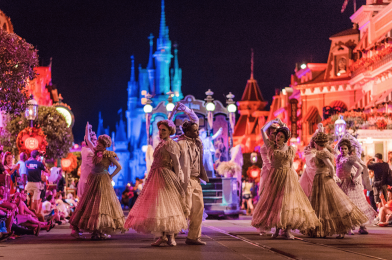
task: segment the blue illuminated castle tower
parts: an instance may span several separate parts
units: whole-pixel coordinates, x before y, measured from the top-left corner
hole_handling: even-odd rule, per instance
[[[165,94],[171,90],[175,93],[173,99],[175,101],[181,100],[183,96],[181,89],[182,81],[182,71],[179,67],[177,54],[178,52],[176,43],[173,45],[174,49],[174,56],[172,53],[172,44],[169,38],[169,29],[166,25],[164,0],[161,1],[161,18],[159,32],[159,36],[156,41],[157,45],[156,51],[154,52],[153,40],[154,38],[152,34],[148,37],[150,47],[149,60],[145,69],[139,64],[138,73],[138,81],[136,80],[135,63],[135,57],[131,55],[131,74],[127,89],[128,95],[127,109],[125,114],[126,120],[126,124],[124,123],[122,114],[119,122],[116,126],[116,132],[114,136],[114,146],[113,148],[119,157],[122,168],[120,172],[113,180],[115,183],[115,187],[120,189],[130,182],[134,182],[136,177],[143,177],[146,169],[145,158],[145,152],[141,150],[146,146],[147,140],[145,116],[142,103],[143,93],[148,93],[153,96],[152,100],[155,106],[162,101],[167,101],[168,96]],[[102,122],[100,118],[100,128],[103,129]],[[174,58],[173,67],[171,67],[173,57]]]

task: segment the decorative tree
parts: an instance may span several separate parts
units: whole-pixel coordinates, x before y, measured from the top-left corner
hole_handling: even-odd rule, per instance
[[[34,122],[34,127],[41,128],[46,137],[46,141],[48,142],[45,158],[50,159],[55,159],[64,157],[68,154],[73,142],[73,137],[71,128],[68,128],[64,116],[57,111],[55,107],[39,106],[38,111],[38,117]],[[16,139],[18,134],[27,127],[29,127],[29,121],[23,116],[17,116],[7,123],[6,128],[8,135],[4,135],[6,139],[0,137],[0,141],[4,146],[4,150],[9,150],[15,155],[19,152],[16,143]]]
[[[15,34],[11,33],[11,34],[1,29],[0,30],[0,86],[0,110],[4,111],[12,115],[18,115],[24,112],[26,106],[27,92],[25,87],[29,80],[32,80],[36,75],[34,67],[38,65],[38,59],[37,50],[30,44]]]

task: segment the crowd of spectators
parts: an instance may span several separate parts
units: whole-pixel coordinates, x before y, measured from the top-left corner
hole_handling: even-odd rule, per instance
[[[49,231],[57,225],[65,224],[72,215],[77,205],[77,201],[72,194],[65,195],[65,180],[61,173],[57,181],[57,186],[52,185],[48,185],[47,177],[49,173],[42,155],[38,150],[32,151],[30,156],[24,153],[19,154],[20,160],[14,165],[14,158],[12,154],[8,152],[3,152],[0,148],[0,241],[17,238],[23,235],[32,235],[39,236],[41,230]],[[76,185],[74,181],[73,185]]]
[[[143,179],[137,178],[136,178],[134,187],[131,183],[128,184],[122,194],[121,199],[120,201],[124,208],[124,209],[129,208],[127,209],[131,209],[135,203],[143,187]]]

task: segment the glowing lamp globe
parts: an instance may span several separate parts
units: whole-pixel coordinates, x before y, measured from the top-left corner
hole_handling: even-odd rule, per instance
[[[35,120],[38,114],[38,105],[37,101],[36,101],[31,97],[29,101],[27,103],[25,114],[26,119],[31,120]]]
[[[215,109],[215,104],[212,102],[208,102],[206,106],[206,110],[210,112],[213,112]]]
[[[227,108],[228,110],[228,112],[233,113],[235,113],[237,110],[237,106],[234,104],[229,104]]]
[[[32,137],[29,137],[24,141],[26,149],[31,150],[31,151],[34,150],[38,149],[39,143],[39,142],[36,138]]]
[[[257,153],[256,152],[252,152],[250,158],[252,164],[256,164],[257,162]]]
[[[259,171],[257,170],[252,170],[251,173],[251,178],[256,179],[259,175]]]
[[[153,109],[153,108],[150,104],[146,104],[143,108],[144,112],[147,113],[151,113]]]
[[[169,102],[166,106],[166,110],[169,112],[172,112],[175,106],[173,103]]]
[[[301,69],[304,69],[308,66],[305,64],[301,64],[300,68],[301,66]]]
[[[345,135],[346,129],[346,123],[343,119],[343,116],[340,116],[338,120],[336,120],[334,125],[335,127],[335,134],[339,137],[343,136],[344,133]]]
[[[69,159],[62,159],[61,162],[61,166],[64,168],[69,167],[71,165],[72,161]]]

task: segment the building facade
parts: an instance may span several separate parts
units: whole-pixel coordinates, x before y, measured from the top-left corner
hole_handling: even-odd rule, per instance
[[[350,18],[353,24],[353,28],[345,30],[330,37],[331,44],[326,63],[310,63],[296,66],[294,73],[291,77],[291,85],[283,90],[275,96],[271,105],[270,119],[279,116],[291,127],[298,136],[297,141],[299,146],[304,146],[308,144],[312,135],[317,128],[317,124],[321,122],[333,129],[332,115],[343,114],[347,123],[347,127],[358,139],[363,145],[365,155],[372,156],[376,153],[382,153],[386,159],[388,151],[392,151],[392,142],[390,138],[392,134],[392,7],[392,0],[367,0],[366,4],[359,8]],[[293,124],[297,129],[293,129]]]

